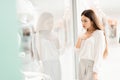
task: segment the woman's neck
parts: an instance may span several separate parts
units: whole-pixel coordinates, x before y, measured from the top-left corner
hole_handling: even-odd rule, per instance
[[[89,28],[91,29],[87,29],[88,34],[89,33],[92,33],[97,29],[93,28]]]

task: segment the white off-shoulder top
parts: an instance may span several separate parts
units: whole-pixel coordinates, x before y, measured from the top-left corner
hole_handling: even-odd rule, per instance
[[[94,72],[98,73],[100,70],[100,68],[102,64],[101,64],[103,60],[103,55],[105,48],[106,45],[105,40],[104,32],[101,30],[97,30],[95,31],[91,34],[93,35],[88,38],[84,40],[82,40],[81,45],[79,51],[79,53],[80,59],[84,59],[93,60],[94,62],[93,68],[93,72]]]

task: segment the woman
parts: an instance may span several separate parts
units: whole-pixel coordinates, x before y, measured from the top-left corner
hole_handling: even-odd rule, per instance
[[[107,54],[107,45],[106,38],[104,34],[104,30],[103,29],[99,23],[96,15],[94,11],[90,9],[88,10],[83,11],[81,15],[81,19],[83,27],[84,28],[86,32],[83,34],[79,36],[76,46],[77,50],[79,50],[80,60],[79,67],[80,71],[79,72],[80,80],[98,80],[98,73],[99,75],[101,65],[103,58],[105,58]]]
[[[54,24],[54,17],[51,13],[47,12],[43,12],[45,13],[42,13],[38,20],[37,27],[37,49],[38,47],[37,51],[38,49],[39,58],[43,63],[44,73],[51,77],[52,80],[61,80],[61,70],[59,56],[59,43],[58,39],[52,31]]]

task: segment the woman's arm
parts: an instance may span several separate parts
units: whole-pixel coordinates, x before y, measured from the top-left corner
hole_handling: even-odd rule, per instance
[[[75,47],[78,48],[80,48],[82,40],[82,38],[80,36],[78,39]]]
[[[74,49],[75,51],[75,53],[79,53],[82,40],[80,37],[79,37],[76,44]]]

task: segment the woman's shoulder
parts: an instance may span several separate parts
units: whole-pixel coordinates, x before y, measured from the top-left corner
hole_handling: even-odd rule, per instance
[[[106,37],[104,35],[104,31],[102,30],[96,30],[94,34],[94,35],[98,41],[99,38]]]
[[[95,33],[98,34],[104,34],[104,31],[102,30],[96,30]]]

